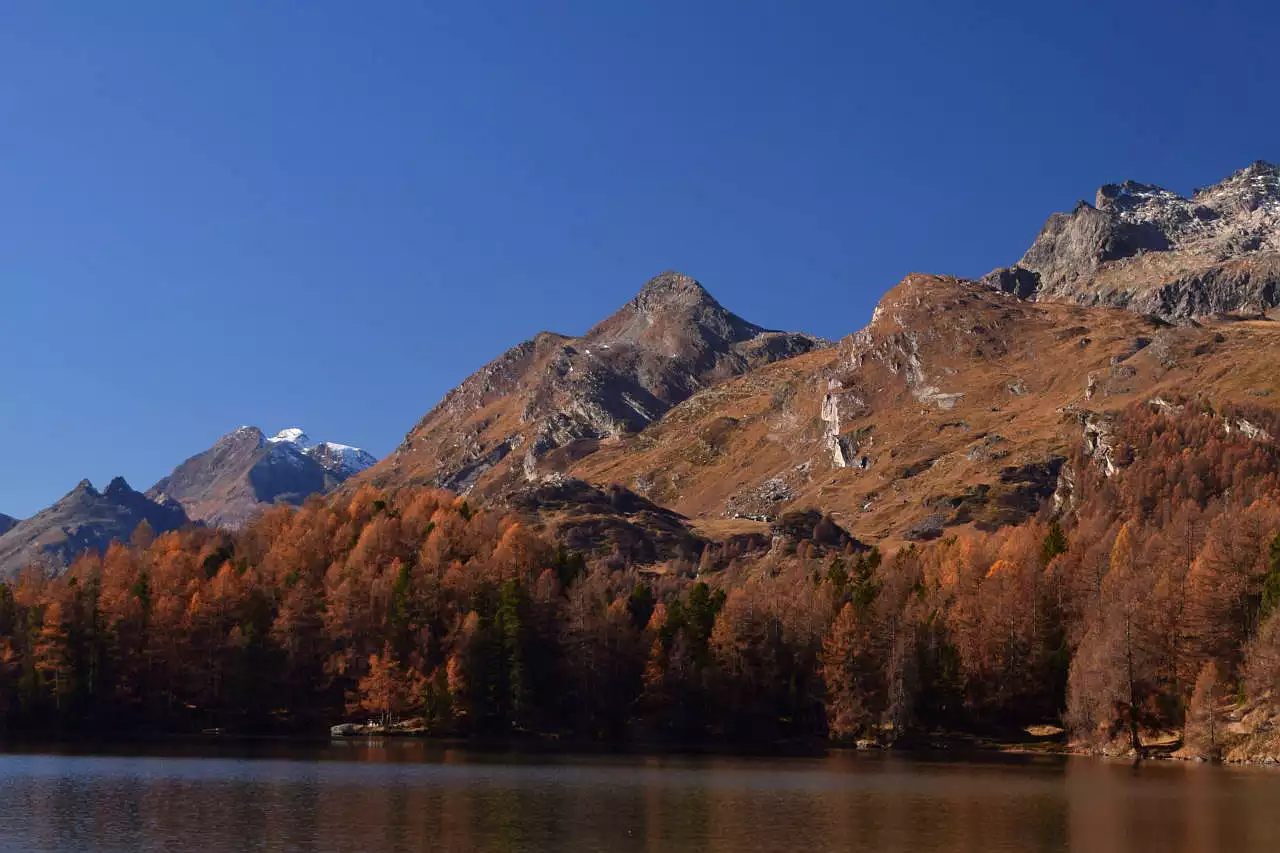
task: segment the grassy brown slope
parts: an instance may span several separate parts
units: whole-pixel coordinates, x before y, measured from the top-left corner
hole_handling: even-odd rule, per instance
[[[959,279],[912,275],[886,295],[872,324],[833,351],[817,352],[765,367],[694,396],[638,435],[615,440],[569,465],[570,474],[598,482],[620,482],[694,519],[700,530],[713,535],[735,514],[770,515],[789,505],[820,506],[862,539],[894,543],[928,520],[991,526],[1019,520],[1044,496],[1044,487],[1021,482],[1055,456],[1069,456],[1082,438],[1078,410],[1115,411],[1138,399],[1203,393],[1217,401],[1265,402],[1265,395],[1280,395],[1280,323],[1226,323],[1198,328],[1168,327],[1122,311],[1025,302]],[[824,435],[823,400],[830,392],[840,413],[839,433],[846,457],[869,467],[836,467]]]
[[[837,363],[838,352],[830,348],[770,365],[700,393],[669,412],[663,420],[640,433],[601,444],[596,452],[570,465],[571,474],[593,481],[623,483],[659,503],[697,517],[724,517],[732,498],[780,474],[785,476],[816,453],[822,442],[820,378]],[[749,501],[741,501],[745,511],[753,508]],[[768,510],[762,503],[757,507],[762,515]]]

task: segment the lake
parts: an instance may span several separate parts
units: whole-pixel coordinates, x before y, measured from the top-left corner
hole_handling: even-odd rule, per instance
[[[1280,770],[1149,762],[1138,765],[1083,758],[1003,757],[977,762],[946,762],[894,756],[840,753],[816,758],[663,757],[488,754],[409,740],[304,745],[276,743],[169,745],[140,754],[13,749],[0,753],[0,851],[284,851],[378,853],[385,851],[856,851],[1091,851],[1280,851]]]

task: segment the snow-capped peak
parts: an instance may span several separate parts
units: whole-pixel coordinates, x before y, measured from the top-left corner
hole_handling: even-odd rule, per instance
[[[266,441],[271,445],[292,451],[310,458],[329,471],[348,477],[367,469],[377,462],[376,457],[360,448],[333,442],[314,442],[301,428],[291,427],[282,430]]]
[[[295,445],[297,449],[305,451],[315,446],[309,437],[301,428],[291,427],[282,430],[268,440],[270,443],[285,443]]]
[[[338,472],[348,477],[365,470],[375,464],[378,460],[373,455],[359,448],[332,442],[322,442],[305,451],[306,455],[314,459],[327,469]]]

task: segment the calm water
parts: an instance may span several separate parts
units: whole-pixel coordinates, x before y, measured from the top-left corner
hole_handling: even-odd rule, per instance
[[[589,757],[485,755],[402,741],[306,747],[271,745],[213,750],[203,747],[144,756],[10,751],[0,755],[0,850],[29,851],[419,851],[874,851],[1161,851],[1280,851],[1280,771],[1149,763],[1139,766],[1085,759],[944,763],[857,754],[808,759]]]

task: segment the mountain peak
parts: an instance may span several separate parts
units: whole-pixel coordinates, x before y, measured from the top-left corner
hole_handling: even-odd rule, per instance
[[[709,303],[718,307],[718,303],[702,285],[692,277],[676,271],[666,271],[652,278],[644,284],[633,301],[635,307],[647,311],[658,311],[675,307],[690,307]]]
[[[1127,180],[1119,184],[1105,184],[1097,190],[1094,206],[1100,210],[1116,210],[1121,211],[1153,202],[1171,203],[1185,200],[1171,191],[1155,185],[1145,184],[1131,180]]]
[[[134,491],[122,476],[117,476],[111,480],[103,493],[106,497],[113,498],[130,494]]]
[[[1158,186],[1129,180],[1099,188],[1094,207],[1082,202],[1070,213],[1052,213],[1034,242],[1015,267],[997,269],[983,279],[986,283],[1024,298],[1119,307],[1176,321],[1220,314],[1256,314],[1277,306],[1280,281],[1280,168],[1260,159],[1210,187],[1198,189],[1188,198]]]
[[[1280,167],[1265,160],[1257,160],[1249,165],[1235,172],[1221,183],[1225,183],[1229,181],[1244,179],[1275,177],[1280,175]]]
[[[385,484],[416,482],[467,492],[473,489],[498,490],[512,483],[534,481],[567,464],[569,454],[592,452],[592,443],[644,429],[671,408],[704,389],[757,367],[831,345],[828,341],[801,334],[767,331],[724,308],[694,277],[671,269],[649,279],[634,297],[579,338],[544,335],[517,345],[473,374],[432,409],[405,438],[397,452],[376,467],[364,481]]]
[[[282,430],[267,441],[269,445],[287,448],[311,459],[321,465],[326,471],[344,478],[349,477],[370,467],[377,462],[377,458],[360,448],[335,442],[324,441],[318,442],[311,439],[301,428],[291,427]]]
[[[247,425],[242,426],[220,438],[215,446],[239,446],[243,444],[251,444],[255,447],[261,447],[265,442],[265,437],[259,428]]]
[[[1273,221],[1280,213],[1280,168],[1266,161],[1258,160],[1212,186],[1195,190],[1192,196],[1193,203],[1213,209],[1217,214],[1228,221],[1248,218],[1256,211],[1260,211],[1260,216]]]
[[[299,449],[304,450],[311,448],[314,444],[305,431],[297,427],[290,427],[280,431],[267,441],[271,443],[286,443],[296,445]]]
[[[99,494],[97,490],[89,479],[85,478],[78,482],[74,489],[70,492],[68,496],[82,494],[97,497]]]
[[[679,272],[667,271],[650,279],[633,299],[609,317],[592,327],[581,340],[585,342],[640,346],[664,357],[698,358],[702,353],[756,338],[767,330],[741,318],[724,307],[695,279]]]
[[[358,448],[331,442],[316,442],[300,427],[286,427],[268,438],[257,426],[243,426],[220,438],[210,449],[189,458],[150,488],[146,495],[154,500],[172,499],[181,505],[192,519],[217,526],[237,527],[266,505],[279,502],[299,504],[311,494],[328,492],[342,482],[376,463],[376,457]]]

